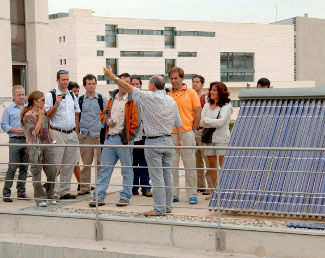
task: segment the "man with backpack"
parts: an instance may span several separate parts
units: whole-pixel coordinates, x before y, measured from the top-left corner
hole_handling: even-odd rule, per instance
[[[77,132],[79,132],[79,122],[78,122],[80,110],[77,98],[72,92],[68,90],[69,80],[69,72],[65,70],[59,70],[57,73],[57,79],[58,87],[45,95],[45,107],[47,114],[50,119],[50,126],[51,126],[54,138],[58,144],[78,144],[78,139]],[[74,166],[77,162],[77,148],[68,146],[66,147],[54,147],[53,151],[55,155],[55,162],[57,165],[57,171],[60,171],[60,183],[56,183],[54,190],[55,199],[67,199],[76,198],[76,195],[70,193],[71,186],[71,182]]]
[[[100,120],[100,114],[108,102],[107,98],[100,94],[96,93],[97,80],[95,76],[91,74],[87,74],[83,79],[83,85],[86,91],[85,95],[79,97],[79,106],[81,111],[80,116],[80,120],[79,127],[80,131],[79,138],[80,145],[84,144],[99,145],[100,143],[100,134],[104,124]],[[80,173],[80,192],[78,192],[78,195],[82,195],[89,194],[91,189],[90,182],[91,184],[91,167],[84,166]],[[82,160],[84,165],[91,165],[93,161],[95,153],[95,148],[87,147],[80,147],[80,151]],[[101,156],[101,149],[97,147],[97,164],[100,164]],[[98,171],[101,169],[99,167]]]

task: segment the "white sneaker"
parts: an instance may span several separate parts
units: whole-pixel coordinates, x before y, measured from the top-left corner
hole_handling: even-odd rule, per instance
[[[52,200],[51,199],[50,204],[55,205],[58,203],[54,200]]]
[[[39,203],[38,206],[41,207],[46,207],[47,205],[47,203],[43,201],[44,202]]]

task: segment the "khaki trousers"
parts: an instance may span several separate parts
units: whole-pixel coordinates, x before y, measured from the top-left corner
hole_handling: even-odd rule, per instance
[[[186,190],[188,198],[197,197],[197,172],[195,168],[196,166],[195,153],[196,149],[182,149],[181,153],[177,153],[174,149],[173,163],[173,167],[178,167],[175,169],[173,169],[173,173],[174,189],[173,198],[179,199],[179,168],[178,170],[180,157],[181,155],[185,170],[185,187],[190,187]],[[189,131],[183,132],[182,141],[183,146],[194,146],[196,145],[194,132],[191,130]],[[177,140],[177,134],[172,134],[173,145],[175,145]]]
[[[201,168],[200,170],[197,170],[197,186],[199,189],[203,189],[207,187],[209,188],[213,188],[214,187],[212,182],[210,170],[204,170],[203,168],[209,168],[209,163],[208,159],[206,155],[204,155],[204,150],[202,149],[201,149],[196,150],[196,166],[197,168]],[[197,141],[197,146],[203,146],[203,144],[199,142],[199,144]]]
[[[77,147],[72,147],[66,146],[68,147],[53,147],[53,151],[55,156],[55,162],[57,165],[57,173],[61,170],[60,174],[60,178],[56,177],[56,182],[54,190],[54,195],[64,196],[70,192],[71,184],[71,180],[73,173],[74,167],[77,162]],[[54,130],[52,130],[54,138],[58,144],[78,144],[78,137],[76,132],[71,132],[73,133],[68,134]],[[64,165],[66,164],[72,164],[70,165]]]
[[[83,189],[87,191],[90,191],[90,187],[89,183],[91,183],[91,167],[83,167],[81,171],[80,172],[80,189]],[[80,147],[80,152],[83,164],[84,165],[91,165],[93,162],[95,154],[95,148],[87,147]],[[82,144],[99,145],[100,143],[100,137],[92,138],[91,139],[90,134],[89,134],[85,137],[84,138],[81,134],[79,138],[79,142],[82,146]],[[101,157],[101,149],[97,147],[97,164],[100,165]],[[97,166],[97,177],[99,173],[101,168]]]

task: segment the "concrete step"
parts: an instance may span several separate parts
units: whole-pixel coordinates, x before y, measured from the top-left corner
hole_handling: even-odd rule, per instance
[[[0,235],[0,257],[13,258],[20,258],[31,257],[35,258],[60,257],[76,257],[80,258],[85,257],[93,257],[136,258],[146,258],[163,257],[170,258],[174,257],[191,258],[212,258],[210,257],[224,258],[233,257],[231,258],[247,257],[251,257],[253,256],[233,255],[201,251],[188,249],[137,244],[110,242],[97,242],[93,240],[57,238],[28,236],[30,237],[20,236]]]

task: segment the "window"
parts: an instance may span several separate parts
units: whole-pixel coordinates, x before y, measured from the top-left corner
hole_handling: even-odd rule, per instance
[[[105,41],[105,36],[103,36],[97,35],[96,37],[96,41]]]
[[[174,41],[175,33],[175,28],[173,27],[165,27],[164,33],[165,41],[165,48],[173,48],[171,49],[175,48],[175,39]]]
[[[66,65],[67,61],[66,63],[66,59],[63,59],[63,64]]]
[[[116,38],[117,30],[117,26],[115,25],[110,25],[106,24],[105,27],[105,37],[106,47],[116,48],[117,46],[117,36]]]
[[[197,57],[197,52],[178,52],[178,57]]]
[[[190,36],[207,37],[215,37],[215,32],[211,32],[197,31],[176,31],[176,36]]]
[[[63,36],[63,42],[65,42],[65,36]]]
[[[61,58],[60,61],[60,65],[64,64],[63,63]]]
[[[103,56],[104,55],[104,51],[100,50],[97,50],[97,56]]]
[[[162,52],[160,51],[121,51],[120,54],[121,56],[134,57],[162,57]]]
[[[117,65],[117,59],[106,59],[106,67],[111,66],[112,70],[113,70],[113,74],[117,75],[118,74]],[[115,82],[108,78],[106,78],[107,80],[106,79],[107,84],[114,84]]]
[[[170,70],[174,67],[175,67],[175,59],[165,59],[165,75],[169,76],[168,75]]]
[[[240,107],[241,103],[240,100],[231,100],[231,103],[232,107]]]
[[[117,29],[117,34],[121,34],[134,35],[163,35],[163,31],[161,30],[157,30],[139,29]]]
[[[59,43],[61,43],[61,37],[59,37]]]
[[[100,81],[106,81],[106,76],[102,75],[97,75],[97,80]]]
[[[220,80],[224,82],[245,82],[254,81],[254,53],[243,53],[221,52],[220,55]]]

